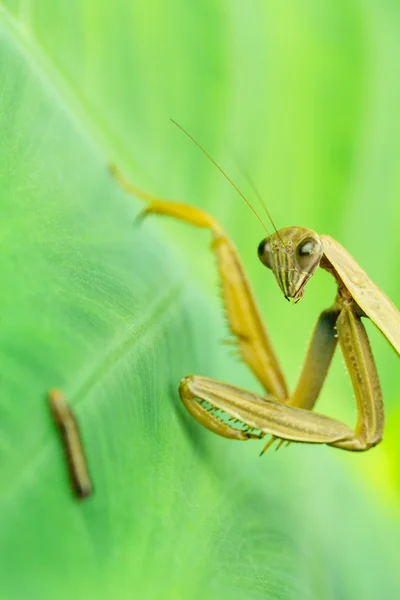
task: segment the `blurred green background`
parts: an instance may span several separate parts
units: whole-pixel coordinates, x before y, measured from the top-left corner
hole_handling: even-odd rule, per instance
[[[236,163],[243,163],[265,198],[278,227],[302,225],[333,236],[348,249],[376,283],[400,306],[400,77],[400,4],[391,0],[338,2],[241,0],[188,2],[177,0],[167,2],[12,0],[0,2],[0,391],[0,542],[1,598],[8,599],[246,599],[320,599],[399,598],[398,550],[400,543],[400,360],[371,324],[367,322],[382,383],[387,417],[384,443],[365,454],[352,454],[325,447],[294,445],[258,458],[263,442],[238,443],[220,439],[198,426],[183,410],[176,391],[180,377],[189,373],[213,376],[259,391],[259,385],[222,342],[227,335],[207,233],[155,217],[139,227],[133,223],[143,204],[123,193],[107,174],[107,161],[115,159],[133,182],[147,191],[202,207],[219,219],[239,248],[291,387],[296,381],[314,322],[336,293],[329,275],[318,272],[299,305],[286,304],[273,278],[258,261],[255,250],[264,232],[241,199],[191,142],[169,120],[174,117],[202,143],[253,201],[252,194]],[[63,388],[81,424],[95,489],[93,497],[79,505],[71,496],[59,440],[46,407],[45,391],[54,385]],[[356,418],[354,395],[338,353],[317,409],[353,424]]]

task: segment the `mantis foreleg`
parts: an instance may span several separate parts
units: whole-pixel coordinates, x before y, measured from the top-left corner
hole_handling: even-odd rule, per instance
[[[378,376],[366,332],[354,304],[342,306],[339,316],[335,315],[336,309],[322,313],[316,329],[300,380],[301,393],[293,396],[284,404],[270,397],[265,398],[234,386],[204,377],[190,376],[181,380],[180,393],[183,403],[202,425],[221,435],[235,439],[246,439],[270,434],[275,437],[296,442],[323,443],[347,450],[362,451],[376,445],[382,438],[384,420],[382,396]],[[339,339],[356,395],[358,411],[358,420],[354,430],[338,420],[329,418],[309,410],[315,402],[317,392],[322,384],[328,365],[328,360],[323,361],[325,370],[318,373],[317,350],[322,351],[321,342],[326,334],[330,344],[330,355],[334,350],[333,333],[335,326],[335,321]],[[231,424],[227,418],[238,420],[241,424],[240,428]],[[327,317],[330,324],[323,323]],[[300,399],[303,407],[298,408]],[[211,419],[216,422],[211,426]]]
[[[182,379],[180,386],[180,394],[183,402],[188,410],[202,425],[224,437],[246,440],[250,437],[262,437],[266,434],[271,434],[277,437],[298,442],[321,443],[332,443],[353,438],[353,432],[347,425],[330,418],[308,410],[286,405],[272,398],[266,398],[240,388],[209,378],[197,376],[190,376]],[[242,424],[241,428],[236,427],[227,420],[228,417],[238,421]],[[201,404],[195,399],[201,399]],[[224,418],[220,411],[226,414]]]

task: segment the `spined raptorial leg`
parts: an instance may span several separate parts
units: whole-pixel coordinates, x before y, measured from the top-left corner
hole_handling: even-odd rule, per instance
[[[264,449],[270,446],[277,437],[287,441],[329,444],[353,439],[354,434],[350,427],[338,421],[311,411],[318,397],[330,365],[337,344],[336,325],[341,308],[337,305],[321,313],[317,322],[299,380],[293,395],[283,403],[271,397],[266,398],[228,384],[204,377],[190,376],[182,379],[179,390],[181,398],[187,409],[201,424],[219,435],[233,439],[245,440],[251,437],[262,437],[268,433],[273,436]]]
[[[225,437],[243,440],[253,437],[262,437],[267,434],[292,442],[323,443],[344,449],[358,451],[366,450],[378,443],[382,437],[384,422],[382,396],[376,369],[365,329],[355,309],[350,306],[344,306],[336,319],[332,318],[331,323],[336,322],[338,336],[352,381],[357,401],[358,413],[358,420],[354,430],[339,421],[291,404],[291,398],[286,405],[271,398],[265,398],[234,386],[204,377],[190,376],[183,379],[180,386],[180,394],[183,402],[190,413],[203,425],[214,432]],[[311,374],[308,381],[303,372],[300,381],[304,386],[302,394],[292,396],[294,404],[302,397],[303,405],[310,405],[315,395],[316,385]],[[307,359],[311,357],[319,343],[311,346]],[[319,341],[319,330],[318,325],[312,342]]]
[[[351,428],[340,422],[312,411],[289,406],[271,398],[266,398],[240,388],[205,377],[195,376],[189,376],[182,379],[179,390],[182,400],[189,412],[203,425],[218,435],[233,439],[244,440],[254,437],[262,438],[267,433],[283,439],[298,442],[321,443],[333,443],[351,439],[353,435]]]
[[[244,269],[232,241],[228,238],[220,224],[206,213],[194,207],[184,204],[160,199],[143,192],[125,181],[121,174],[114,165],[111,170],[115,178],[126,191],[144,200],[147,204],[142,215],[154,214],[165,215],[179,219],[201,228],[210,229],[212,236],[211,248],[216,257],[223,293],[223,297],[230,329],[236,338],[242,358],[249,367],[268,393],[273,395],[278,400],[285,400],[288,396],[286,383],[262,319]]]

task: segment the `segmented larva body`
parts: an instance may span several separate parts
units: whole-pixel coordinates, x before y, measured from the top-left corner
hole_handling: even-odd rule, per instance
[[[87,463],[77,421],[62,392],[58,389],[53,389],[49,390],[48,397],[50,406],[54,420],[60,432],[67,461],[70,478],[74,493],[79,499],[83,499],[89,496],[92,492],[92,485],[88,470]]]

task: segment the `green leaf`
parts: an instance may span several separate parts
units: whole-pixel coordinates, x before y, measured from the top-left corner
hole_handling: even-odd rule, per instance
[[[151,192],[201,206],[219,218],[238,245],[255,286],[291,385],[295,380],[309,333],[319,311],[331,303],[336,290],[327,276],[315,280],[299,307],[286,306],[274,281],[256,261],[255,248],[264,232],[219,174],[168,120],[175,117],[204,145],[248,192],[233,157],[238,153],[260,187],[279,226],[297,223],[337,236],[399,306],[400,302],[399,182],[398,80],[392,76],[400,55],[399,20],[388,2],[362,9],[342,3],[329,7],[307,0],[297,3],[232,2],[225,5],[207,0],[195,6],[182,0],[140,3],[116,0],[112,3],[9,0],[0,4],[0,391],[0,545],[1,599],[180,599],[314,599],[398,597],[400,589],[397,561],[399,541],[398,420],[393,410],[399,397],[398,358],[370,327],[388,406],[388,442],[361,456],[325,448],[295,445],[259,459],[260,443],[241,444],[219,439],[195,423],[182,407],[177,392],[179,379],[190,372],[208,375],[256,390],[260,388],[245,368],[230,358],[222,340],[228,335],[217,299],[214,266],[207,254],[208,235],[180,224],[135,220],[143,205],[120,190],[107,171],[108,160],[117,160],[135,183]],[[45,396],[54,385],[63,389],[79,421],[94,486],[94,495],[80,504],[72,497],[59,438]],[[340,360],[335,362],[318,409],[354,422],[353,396]],[[375,43],[372,62],[368,44]]]

